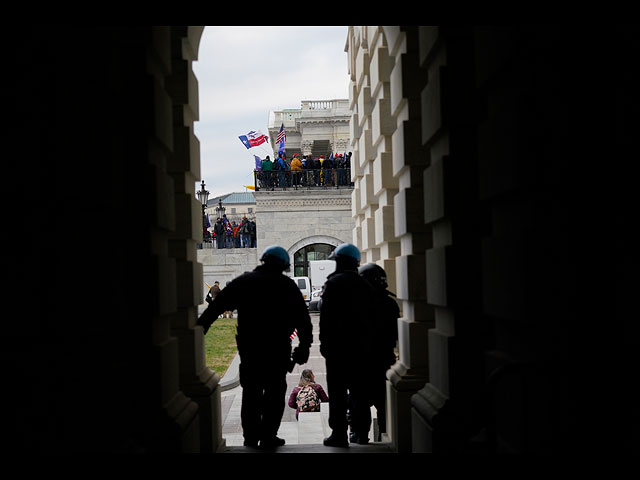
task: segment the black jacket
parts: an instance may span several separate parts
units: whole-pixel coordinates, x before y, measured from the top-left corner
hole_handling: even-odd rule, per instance
[[[252,359],[277,360],[289,361],[291,350],[291,336],[295,329],[301,346],[311,347],[312,339],[312,326],[307,306],[299,289],[293,280],[281,272],[259,265],[253,271],[242,274],[229,283],[216,297],[201,316],[197,323],[207,329],[223,312],[237,310],[238,314],[237,340],[238,348],[242,360]]]
[[[373,311],[374,298],[373,291],[357,271],[350,271],[335,272],[328,276],[321,295],[319,333],[321,354],[328,359],[336,359],[341,361],[356,362],[353,366],[357,366],[360,361],[369,361],[373,349],[374,309]]]
[[[225,228],[223,223],[220,221],[221,222],[216,222],[214,225],[214,232],[216,235],[217,236],[224,236],[225,232]]]
[[[387,290],[379,291],[374,292],[375,299],[374,304],[373,339],[373,349],[372,366],[377,367],[383,370],[387,370],[396,361],[395,352],[396,343],[398,338],[398,325],[397,321],[400,316],[400,312],[399,307],[396,301]]]

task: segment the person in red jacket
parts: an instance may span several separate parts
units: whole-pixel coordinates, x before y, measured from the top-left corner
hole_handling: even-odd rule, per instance
[[[315,378],[313,372],[309,369],[305,369],[302,373],[298,386],[293,389],[290,395],[288,402],[289,407],[296,409],[296,419],[297,421],[303,401],[302,394],[300,398],[297,395],[307,387],[310,387],[316,394],[311,396],[312,409],[306,410],[303,406],[303,411],[320,411],[320,403],[329,401],[328,397],[322,386],[319,384],[315,383]]]

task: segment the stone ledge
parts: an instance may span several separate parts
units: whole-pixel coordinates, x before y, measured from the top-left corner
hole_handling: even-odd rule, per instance
[[[239,354],[236,354],[230,365],[224,375],[220,382],[221,391],[226,391],[236,387],[240,384],[239,374],[239,370],[240,360]]]

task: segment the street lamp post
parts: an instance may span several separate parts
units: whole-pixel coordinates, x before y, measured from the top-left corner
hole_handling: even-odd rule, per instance
[[[205,188],[205,183],[203,179],[201,185],[201,189],[196,193],[198,198],[202,205],[203,243],[206,242],[207,236],[208,231],[206,225],[206,213],[205,211],[207,204],[209,192]]]
[[[219,198],[218,205],[215,210],[216,210],[216,219],[222,219],[224,214],[225,214],[225,208],[222,204],[222,200],[223,199]],[[225,241],[226,243],[226,241],[224,237],[222,238],[218,238],[217,237],[216,242],[218,242],[218,248],[222,248],[226,247]],[[220,247],[221,244],[224,247]]]
[[[216,218],[222,218],[225,213],[225,208],[222,204],[222,200],[220,198],[218,204],[218,205],[216,208]]]

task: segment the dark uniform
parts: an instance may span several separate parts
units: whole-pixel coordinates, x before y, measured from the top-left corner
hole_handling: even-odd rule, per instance
[[[395,349],[398,337],[397,321],[400,316],[400,310],[393,294],[387,290],[386,274],[383,268],[375,264],[367,264],[359,268],[360,274],[374,290],[374,305],[372,349],[372,354],[370,367],[371,381],[371,402],[377,411],[377,421],[380,434],[386,432],[386,372],[396,361]]]
[[[307,361],[312,340],[312,325],[305,301],[294,281],[282,273],[283,268],[272,267],[265,263],[231,281],[216,297],[197,322],[207,329],[223,311],[238,309],[237,344],[240,357],[240,382],[243,389],[241,416],[245,446],[256,446],[260,440],[261,446],[278,446],[285,443],[276,437],[285,407],[286,375],[293,362],[302,364]],[[292,354],[291,335],[296,329],[300,344]]]
[[[352,432],[365,444],[371,422],[370,409],[371,402],[369,389],[370,365],[373,344],[371,323],[373,312],[372,308],[374,299],[372,290],[357,271],[357,263],[345,263],[336,258],[336,271],[328,277],[324,285],[320,305],[320,351],[326,362],[327,383],[329,399],[329,424],[333,434],[323,442],[329,446],[348,446],[347,435],[348,426],[346,410],[350,411]],[[354,248],[359,262],[359,251],[349,244],[342,244],[336,251],[342,246]]]

